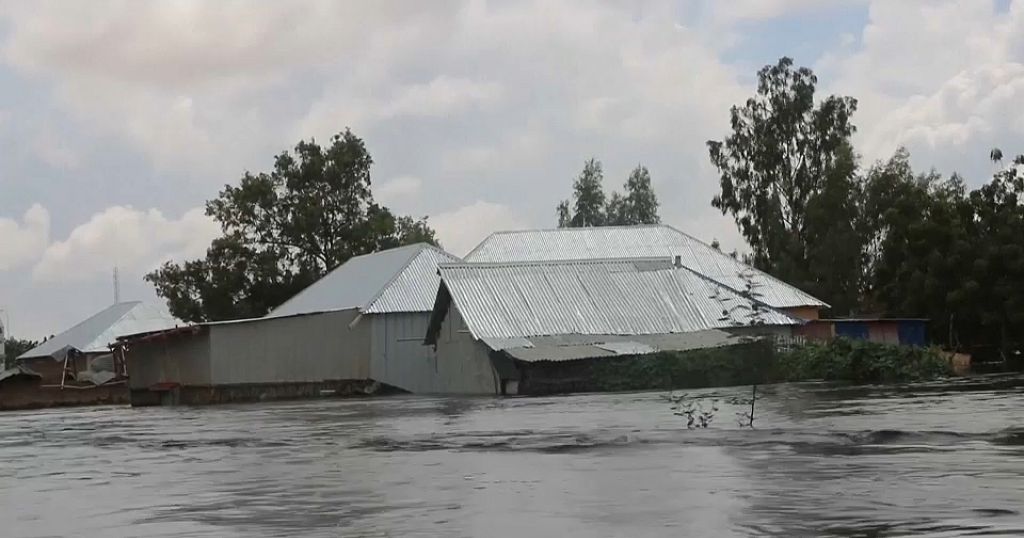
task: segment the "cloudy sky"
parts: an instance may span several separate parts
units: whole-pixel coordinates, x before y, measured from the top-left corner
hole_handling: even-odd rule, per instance
[[[618,188],[638,161],[650,168],[666,221],[702,238],[741,247],[732,223],[709,207],[717,185],[703,142],[726,131],[729,107],[752,94],[756,69],[786,54],[817,71],[822,91],[859,98],[857,149],[867,162],[889,156],[899,144],[909,148],[916,166],[963,173],[974,184],[992,173],[986,156],[993,145],[1015,155],[1024,148],[1024,0],[691,0],[669,1],[203,2],[12,2],[0,0],[0,309],[14,336],[35,338],[60,331],[112,302],[111,267],[120,266],[123,298],[155,299],[141,275],[165,260],[200,256],[218,229],[202,214],[201,204],[244,171],[269,169],[272,155],[304,138],[324,139],[348,126],[365,139],[374,158],[375,196],[402,214],[428,215],[446,248],[462,255],[490,230],[554,225],[556,201],[569,195],[571,179],[591,155],[605,162],[607,188]]]

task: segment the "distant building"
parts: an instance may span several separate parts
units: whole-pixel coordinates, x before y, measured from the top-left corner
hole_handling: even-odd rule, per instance
[[[465,257],[465,262],[502,262],[574,260],[650,257],[680,257],[683,266],[736,291],[744,291],[750,282],[764,303],[801,319],[810,320],[818,318],[820,310],[829,307],[825,302],[750,266],[668,225],[569,228],[497,232],[487,238]]]
[[[134,301],[114,304],[65,331],[47,340],[16,358],[15,366],[0,374],[3,379],[0,388],[0,409],[16,409],[71,405],[83,405],[107,403],[128,403],[124,364],[111,353],[109,346],[121,335],[169,328],[182,323],[171,316],[163,306]]]
[[[58,385],[78,382],[95,384],[108,381],[121,372],[116,370],[109,346],[120,336],[139,332],[170,328],[184,323],[174,318],[162,305],[132,301],[113,304],[67,330],[50,338],[16,358],[18,364],[40,374],[44,385]]]
[[[926,328],[928,320],[920,318],[837,318],[811,321],[795,330],[795,334],[812,340],[827,341],[837,337],[898,345],[927,346]]]
[[[444,264],[440,266],[441,282],[425,342],[437,347],[437,367],[446,393],[501,394],[529,393],[542,364],[722,346],[740,342],[745,335],[789,335],[800,321],[762,303],[746,299],[733,290],[667,258],[611,259]]]
[[[439,392],[434,350],[422,344],[439,282],[438,264],[459,259],[428,244],[417,244],[352,258],[263,318],[208,323],[172,330],[133,335],[120,340],[119,345],[127,359],[133,405],[209,403],[318,396],[322,394],[348,394],[372,391],[378,384],[414,392]]]

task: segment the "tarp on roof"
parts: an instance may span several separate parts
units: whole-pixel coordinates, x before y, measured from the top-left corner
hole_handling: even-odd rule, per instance
[[[59,334],[21,355],[17,360],[48,357],[61,361],[67,353],[72,350],[84,353],[107,352],[109,344],[114,342],[119,336],[171,328],[184,323],[174,318],[163,305],[133,301],[114,304],[64,332]]]
[[[826,307],[826,303],[765,273],[759,271],[704,243],[668,225],[635,226],[570,228],[497,232],[487,238],[465,257],[466,262],[496,262],[539,261],[680,256],[682,265],[737,291],[745,290],[747,281],[743,275],[749,275],[764,303],[777,308],[808,306]]]
[[[754,325],[785,326],[797,324],[796,320],[766,305],[746,299],[730,289],[686,268],[676,268],[668,258],[644,259],[581,260],[557,262],[477,263],[441,264],[442,285],[428,332],[428,342],[433,343],[449,302],[454,303],[473,337],[486,343],[493,349],[529,348],[536,345],[534,337],[568,335],[573,345],[584,343],[580,336],[601,336],[588,343],[599,344],[610,340],[606,336],[649,336],[677,334]],[[658,346],[632,338],[622,341],[634,345]]]
[[[366,313],[409,312],[429,312],[432,308],[439,280],[437,269],[439,263],[461,261],[457,257],[424,242],[352,258],[269,313],[268,318],[357,308]]]

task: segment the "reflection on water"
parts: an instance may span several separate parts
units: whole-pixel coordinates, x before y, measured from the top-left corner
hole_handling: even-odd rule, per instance
[[[397,398],[192,408],[100,408],[0,414],[0,514],[5,536],[581,536],[903,536],[1024,535],[1024,379],[999,378],[898,387],[834,388],[809,383],[761,387],[756,430],[740,429],[731,419],[735,410],[723,405],[711,430],[687,431],[658,393],[503,399]],[[744,394],[743,388],[697,392],[724,400]]]

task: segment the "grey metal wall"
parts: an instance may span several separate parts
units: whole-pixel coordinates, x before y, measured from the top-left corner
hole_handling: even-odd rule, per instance
[[[430,312],[367,314],[361,322],[371,326],[372,338],[371,361],[370,367],[371,379],[415,393],[426,394],[440,392],[441,383],[437,366],[437,357],[432,346],[423,345],[430,318]]]
[[[437,374],[437,388],[435,392],[453,394],[500,394],[500,384],[497,373],[489,357],[489,349],[482,343],[475,340],[469,332],[453,302],[438,335],[436,364]]]
[[[157,340],[133,345],[127,353],[127,365],[130,389],[144,389],[158,383],[170,382],[185,385],[209,385],[211,381],[210,358],[210,340],[208,331],[203,331],[197,334],[185,334],[162,340]]]
[[[353,328],[348,327],[358,314],[356,309],[342,311],[277,318],[265,318],[248,322],[210,325],[211,379],[213,384],[269,383],[367,379],[370,375],[370,324],[360,323]]]

